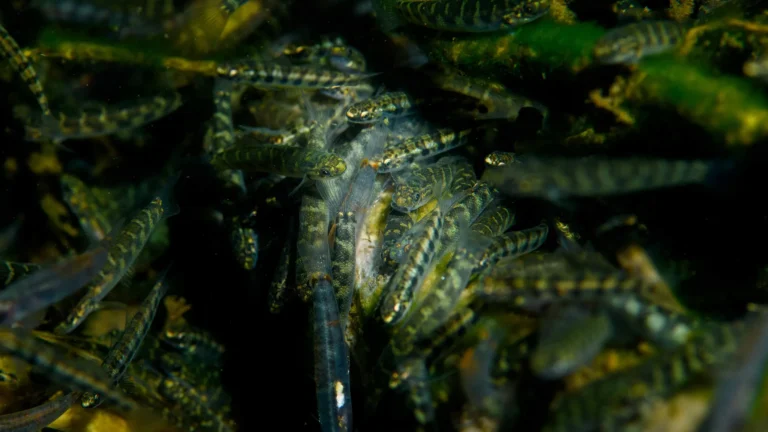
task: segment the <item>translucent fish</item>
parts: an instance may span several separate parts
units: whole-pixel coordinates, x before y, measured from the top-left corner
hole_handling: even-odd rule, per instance
[[[49,106],[47,97],[44,92],[42,85],[32,64],[13,38],[4,27],[0,26],[0,52],[3,58],[7,59],[11,65],[22,78],[32,92],[42,110],[44,117],[51,117],[52,114]]]
[[[100,366],[109,374],[112,385],[116,384],[122,377],[141,346],[144,339],[151,325],[159,305],[167,290],[167,285],[164,280],[167,268],[159,277],[150,292],[131,319],[119,339],[112,347]],[[101,396],[97,393],[86,392],[82,395],[81,404],[84,408],[93,408],[101,404]]]
[[[283,49],[282,54],[290,59],[294,62],[307,63],[311,63],[326,67],[332,67],[340,71],[350,73],[365,71],[366,63],[364,56],[357,50],[349,46],[339,39],[334,40],[327,40],[315,45],[308,45],[290,46]]]
[[[44,117],[39,125],[28,125],[27,130],[27,139],[35,141],[47,138],[59,143],[69,139],[82,139],[110,135],[123,131],[135,129],[169,115],[182,105],[182,99],[180,93],[171,94],[139,99],[123,105],[113,107],[103,106],[98,114],[85,112],[75,115],[69,115],[60,112],[57,117]]]
[[[321,179],[334,177],[343,174],[347,168],[345,160],[331,152],[278,145],[242,144],[215,154],[210,162],[215,166],[220,168],[239,169],[248,172],[264,172],[278,174],[290,177],[302,177],[306,176],[313,179]]]
[[[36,432],[43,429],[65,413],[74,403],[79,395],[78,391],[68,393],[60,394],[54,398],[38,406],[18,412],[0,415],[0,430],[11,432]]]
[[[317,400],[320,423],[323,431],[352,431],[352,405],[349,369],[348,353],[343,331],[340,324],[336,300],[331,282],[326,279],[319,279],[313,288],[314,295],[313,304],[314,315],[313,322],[315,365],[315,378],[317,386]]]
[[[705,432],[724,432],[736,430],[750,430],[742,429],[748,422],[750,412],[756,408],[755,400],[759,394],[768,355],[768,315],[761,313],[762,317],[754,320],[748,328],[733,357],[717,375],[717,382],[714,399],[708,417],[700,431]]]
[[[122,409],[129,410],[136,408],[136,403],[119,391],[111,388],[107,374],[101,369],[97,363],[78,358],[68,358],[66,352],[48,343],[39,340],[30,334],[19,329],[1,329],[0,334],[0,350],[8,354],[23,360],[31,365],[33,369],[46,376],[50,379],[74,390],[83,392],[88,391],[96,392],[102,395],[106,401],[114,403]]]
[[[187,328],[175,329],[177,328],[169,328],[163,334],[163,341],[167,343],[183,353],[185,357],[193,358],[206,364],[219,364],[225,351],[225,347],[216,341],[213,336],[199,329]]]
[[[277,88],[318,89],[359,84],[370,78],[370,74],[351,74],[337,71],[320,69],[315,66],[284,66],[274,63],[265,63],[260,61],[247,59],[239,61],[222,64],[217,67],[216,75],[221,78],[261,88]]]
[[[461,146],[466,143],[470,130],[455,131],[447,129],[441,129],[436,132],[431,133],[405,140],[395,145],[387,147],[381,156],[376,157],[369,161],[370,165],[377,169],[383,173],[397,171],[405,168],[410,164],[417,161],[425,159]]]
[[[394,325],[404,317],[411,305],[418,289],[426,275],[429,265],[435,259],[444,229],[445,215],[445,210],[437,209],[430,216],[426,217],[423,224],[417,226],[421,234],[415,240],[403,262],[399,265],[396,273],[386,290],[386,294],[380,308],[382,320],[387,324]]]
[[[502,234],[515,224],[516,215],[515,211],[509,206],[495,205],[490,208],[486,208],[476,220],[472,224],[470,228],[473,232],[490,237]]]
[[[78,303],[63,322],[56,327],[56,332],[60,334],[70,332],[80,325],[91,312],[98,308],[99,303],[117,284],[128,271],[146,244],[157,225],[164,219],[178,213],[178,208],[172,199],[173,188],[176,178],[170,181],[162,195],[156,197],[132,219],[128,223],[115,237],[110,246],[106,265],[102,269],[88,287],[88,291]]]
[[[485,158],[485,162],[488,166],[497,167],[504,166],[509,164],[518,162],[515,157],[515,154],[510,152],[495,151],[490,154]]]
[[[598,62],[611,64],[616,63],[635,63],[645,56],[658,54],[672,49],[685,38],[687,27],[674,21],[644,21],[626,25],[609,31],[598,41],[594,49],[594,56]]]
[[[210,405],[210,401],[204,392],[186,382],[175,374],[171,372],[166,371],[166,378],[162,380],[159,390],[162,395],[169,400],[177,403],[186,414],[194,418],[200,419],[204,424],[208,424],[210,429],[222,432],[234,432],[234,426]]]
[[[99,204],[99,200],[88,186],[79,179],[74,176],[67,174],[61,175],[62,193],[62,197],[77,218],[81,228],[89,240],[93,242],[103,241],[112,229],[112,225],[106,214]]]
[[[613,333],[613,328],[609,315],[599,312],[591,313],[578,307],[570,307],[556,308],[548,311],[542,319],[542,323],[539,329],[539,339],[530,361],[532,371],[541,378],[550,379],[558,379],[569,374],[590,361],[598,354]]]
[[[388,118],[392,118],[410,114],[415,104],[405,92],[392,92],[379,95],[373,98],[355,103],[349,106],[346,112],[347,121],[351,123],[367,124],[372,123]]]
[[[422,206],[435,197],[433,193],[436,189],[448,191],[453,183],[455,175],[461,170],[467,169],[471,170],[471,167],[467,161],[461,158],[447,157],[439,160],[436,164],[422,168],[409,170],[405,175],[397,179],[392,202],[393,208],[403,211],[411,211]]]
[[[549,432],[559,431],[580,432],[592,431],[596,429],[607,430],[624,430],[625,423],[638,414],[645,404],[652,400],[670,395],[688,383],[697,376],[709,372],[715,367],[723,364],[733,355],[744,332],[744,322],[738,322],[722,325],[714,326],[673,351],[660,352],[637,366],[605,377],[588,385],[573,393],[566,394],[554,403],[546,425],[542,430]]]
[[[29,315],[46,308],[71,295],[82,288],[98,274],[107,262],[108,256],[106,247],[96,247],[90,251],[64,260],[55,264],[43,267],[33,273],[10,285],[0,293],[0,325],[9,325],[22,320]]]
[[[461,32],[488,32],[511,28],[532,21],[547,12],[549,8],[549,0],[516,0],[512,1],[500,0],[446,0],[438,1],[400,0],[395,4],[402,18],[412,23],[434,29]]]
[[[648,190],[692,184],[711,183],[724,169],[722,163],[698,160],[626,159],[607,159],[589,158],[581,160],[577,159],[541,159],[527,158],[524,163],[486,170],[482,178],[497,186],[501,191],[514,196],[530,196],[557,201],[566,197],[606,196],[633,193]]]

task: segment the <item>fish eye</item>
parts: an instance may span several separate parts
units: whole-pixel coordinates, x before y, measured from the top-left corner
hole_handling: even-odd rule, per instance
[[[330,170],[326,169],[322,169],[320,172],[321,176],[326,177],[332,176]]]

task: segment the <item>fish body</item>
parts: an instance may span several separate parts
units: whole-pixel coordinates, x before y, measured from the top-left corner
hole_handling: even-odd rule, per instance
[[[466,130],[456,131],[448,129],[441,129],[435,132],[408,139],[392,146],[386,148],[382,155],[370,161],[370,164],[380,172],[384,173],[391,172],[403,169],[413,162],[425,159],[461,146],[466,143],[468,136],[472,130]]]
[[[233,62],[219,65],[216,69],[216,77],[261,88],[276,88],[319,89],[360,84],[370,77],[366,74],[350,74],[338,71],[319,69],[313,66],[298,65],[294,66],[285,66],[253,60],[244,60]]]
[[[411,23],[438,30],[461,32],[489,32],[512,28],[529,22],[541,16],[549,10],[549,0],[435,0],[431,1],[415,0],[398,0],[396,5],[401,17]]]
[[[35,407],[21,411],[0,415],[0,431],[17,432],[37,432],[53,422],[67,411],[74,403],[79,394],[78,392],[71,392],[59,395],[55,398]]]
[[[48,118],[52,116],[47,97],[44,92],[41,82],[34,67],[11,35],[7,31],[4,27],[0,26],[0,54],[4,58],[8,60],[11,65],[17,72],[32,92],[42,110],[44,117]]]
[[[391,92],[380,95],[376,97],[355,103],[348,107],[346,111],[346,117],[348,122],[353,123],[366,124],[373,123],[388,118],[394,118],[400,116],[409,114],[416,105],[405,92]]]
[[[687,27],[674,21],[643,21],[637,23],[633,23],[608,31],[596,44],[593,54],[598,62],[607,64],[624,63],[630,64],[636,63],[645,56],[662,53],[673,48],[684,40],[686,33]]]
[[[83,287],[101,271],[108,259],[107,249],[103,247],[98,247],[84,253],[40,269],[28,276],[10,285],[0,293],[0,325],[10,325],[69,296]]]
[[[163,195],[155,198],[131,220],[114,239],[109,249],[107,263],[90,284],[87,292],[63,322],[56,327],[56,332],[61,334],[70,332],[80,325],[91,312],[98,308],[99,303],[117,284],[128,271],[146,244],[155,228],[160,221],[177,213],[178,209],[168,195]],[[171,189],[167,192],[172,192],[173,183],[170,183]]]
[[[408,171],[402,178],[397,180],[392,202],[393,208],[406,212],[411,211],[424,205],[433,198],[439,198],[434,192],[449,191],[454,181],[454,175],[460,170],[472,168],[464,159],[449,157],[440,160],[434,165]]]
[[[223,168],[238,169],[248,172],[264,172],[278,174],[290,177],[302,177],[306,176],[313,179],[331,178],[343,174],[347,168],[344,159],[332,153],[325,151],[278,145],[242,144],[215,154],[210,162],[216,167]]]
[[[124,107],[116,107],[102,106],[99,113],[83,112],[77,115],[69,115],[62,112],[57,113],[57,117],[51,116],[44,117],[39,125],[31,125],[26,128],[27,139],[35,141],[43,138],[47,138],[59,143],[69,139],[81,139],[111,135],[122,131],[135,129],[169,115],[182,105],[182,99],[179,93],[156,96],[152,98],[144,98],[130,102]]]
[[[501,191],[516,196],[525,196],[538,197],[555,201],[570,197],[592,197],[634,193],[649,190],[684,185],[710,183],[721,170],[719,163],[700,160],[629,159],[609,159],[589,158],[581,160],[577,159],[539,159],[527,158],[523,163],[486,170],[483,178],[500,188]]]
[[[113,385],[117,383],[127,370],[131,362],[138,351],[151,325],[159,305],[167,290],[167,285],[164,280],[165,273],[163,273],[130,321],[118,340],[110,350],[102,363],[102,367],[108,374]],[[97,393],[85,392],[82,397],[81,404],[84,408],[93,408],[101,404],[101,396]]]

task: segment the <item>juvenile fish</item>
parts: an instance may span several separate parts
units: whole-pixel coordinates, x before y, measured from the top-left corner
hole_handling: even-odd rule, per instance
[[[109,253],[106,264],[89,286],[88,291],[71,312],[65,320],[56,327],[56,333],[60,334],[69,333],[80,325],[90,313],[97,309],[100,301],[111,291],[128,271],[144,247],[158,223],[164,219],[178,213],[178,208],[170,198],[175,179],[164,195],[154,198],[151,203],[138,213],[115,238],[109,249]]]
[[[465,159],[450,157],[440,159],[435,165],[419,169],[410,170],[402,178],[397,180],[392,202],[393,208],[406,212],[411,211],[424,205],[433,198],[441,198],[434,196],[435,190],[448,191],[453,183],[455,174],[461,170],[472,169]]]
[[[511,28],[534,20],[548,11],[549,7],[549,0],[439,0],[431,1],[409,0],[401,0],[396,3],[400,16],[411,23],[438,30],[462,32],[489,32]]]
[[[99,200],[93,193],[89,187],[79,179],[69,174],[63,174],[61,177],[62,191],[62,197],[71,210],[77,218],[81,228],[90,241],[103,241],[112,230],[112,225],[106,213],[99,204]]]
[[[78,391],[61,394],[55,398],[35,407],[21,411],[0,415],[0,431],[17,432],[36,432],[41,430],[53,422],[67,411],[72,406],[79,395]]]
[[[83,112],[78,115],[68,115],[64,113],[58,113],[58,117],[44,117],[39,125],[31,125],[27,127],[27,139],[34,141],[47,138],[59,143],[69,139],[80,139],[111,135],[122,131],[135,129],[160,119],[172,113],[182,105],[182,99],[179,92],[167,95],[156,96],[152,98],[143,98],[132,102],[125,107],[111,107],[103,106],[98,114]]]
[[[400,265],[394,277],[392,278],[381,306],[381,316],[384,323],[394,325],[404,317],[412,302],[426,274],[430,264],[436,256],[444,228],[445,212],[437,208],[431,215],[425,218],[425,223],[416,226],[420,228],[421,235],[415,240],[404,261]]]
[[[66,353],[52,345],[37,339],[29,333],[16,329],[1,329],[0,334],[0,350],[8,354],[21,359],[28,363],[36,370],[54,381],[79,392],[93,391],[101,394],[106,401],[116,403],[121,409],[130,410],[136,408],[136,403],[120,392],[111,388],[107,374],[95,363],[81,358],[67,358]]]
[[[577,159],[542,159],[526,158],[525,163],[486,170],[483,179],[497,186],[501,191],[511,195],[537,197],[555,201],[569,197],[588,197],[626,194],[655,189],[692,184],[710,183],[728,168],[717,162],[698,160],[674,160],[652,159],[607,159],[589,158],[581,160]]]
[[[374,98],[355,103],[348,107],[346,111],[347,120],[351,123],[365,124],[374,123],[381,120],[411,114],[415,104],[405,92],[391,92],[380,95]]]
[[[42,85],[32,64],[13,38],[4,27],[0,26],[0,54],[5,58],[21,77],[32,92],[42,110],[44,117],[49,118],[52,116],[47,97],[44,92]]]
[[[97,247],[92,250],[65,260],[47,267],[43,267],[31,274],[10,285],[0,293],[0,326],[7,326],[22,320],[27,316],[58,302],[79,290],[98,274],[107,262],[107,249],[103,247]]]
[[[382,173],[397,171],[405,168],[412,163],[421,160],[425,159],[461,146],[466,143],[467,137],[471,132],[471,130],[454,131],[449,129],[441,129],[435,132],[408,139],[385,149],[382,155],[369,161],[370,165]]]
[[[306,176],[312,179],[320,179],[336,177],[344,173],[347,168],[344,159],[332,153],[325,151],[278,145],[242,144],[213,155],[211,163],[218,168],[240,169],[247,172],[265,172],[300,178]]]
[[[629,64],[636,63],[645,56],[657,54],[670,50],[685,39],[687,27],[674,21],[643,21],[636,23],[632,23],[609,31],[597,42],[593,53],[596,60],[601,63],[610,64],[624,63]]]
[[[240,61],[221,64],[216,69],[216,75],[221,78],[261,88],[291,88],[320,89],[361,84],[371,76],[367,74],[352,74],[331,70],[319,69],[315,66],[283,66],[271,63],[266,63],[256,60],[245,59]]]
[[[499,167],[519,162],[516,158],[514,153],[509,152],[495,151],[488,155],[484,160],[487,165],[493,167]]]
[[[167,270],[159,276],[157,281],[123,332],[120,338],[112,347],[103,361],[101,366],[108,374],[111,384],[115,385],[122,378],[139,349],[151,325],[159,305],[167,290],[167,285],[164,281]],[[94,408],[101,404],[101,394],[87,392],[82,395],[81,404],[83,408]]]
[[[623,430],[623,425],[635,415],[643,407],[643,403],[672,394],[690,381],[696,376],[724,363],[737,349],[737,342],[744,334],[744,322],[737,322],[718,326],[700,334],[684,345],[672,351],[661,352],[635,367],[609,376],[589,384],[576,392],[564,395],[553,405],[547,424],[543,430],[549,432],[559,431],[578,432],[592,431],[596,429],[607,430]]]

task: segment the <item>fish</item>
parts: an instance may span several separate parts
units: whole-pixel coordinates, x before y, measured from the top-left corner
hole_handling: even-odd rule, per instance
[[[155,316],[158,307],[167,290],[168,286],[165,280],[166,269],[159,277],[148,295],[133,316],[118,340],[112,347],[103,361],[101,366],[108,374],[111,384],[114,385],[122,378],[131,362],[139,350]],[[81,398],[81,407],[86,408],[95,408],[101,404],[101,396],[97,393],[85,392]]]
[[[48,266],[44,266],[33,273],[7,286],[0,294],[0,326],[8,326],[14,323],[21,321],[28,316],[62,300],[80,290],[94,278],[102,269],[106,263],[108,258],[107,248],[102,245],[91,250]]]

